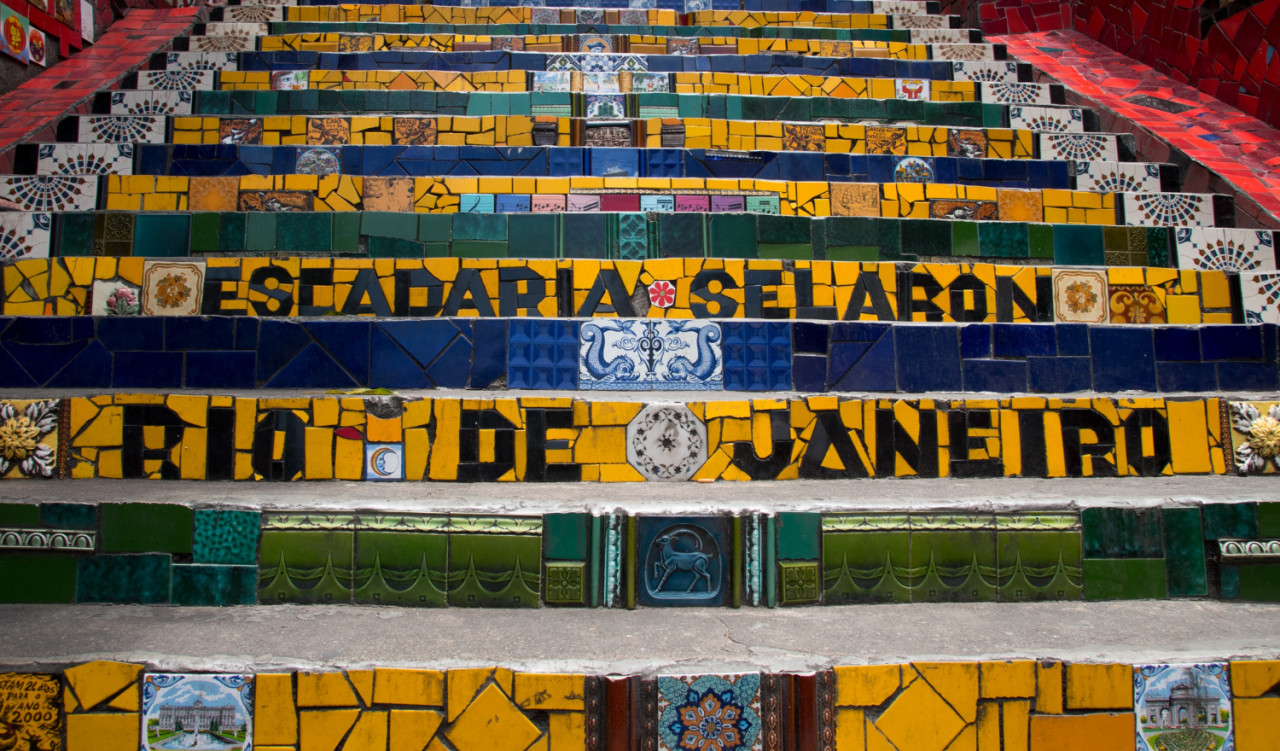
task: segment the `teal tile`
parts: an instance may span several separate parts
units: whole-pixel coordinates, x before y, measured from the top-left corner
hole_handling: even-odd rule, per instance
[[[1104,253],[1101,226],[1057,224],[1053,225],[1055,263],[1062,265],[1104,265]]]
[[[259,601],[264,604],[285,602],[304,603],[343,603],[351,600],[354,559],[354,532],[347,530],[287,530],[265,529],[261,531],[258,573]]]
[[[93,254],[94,238],[94,214],[87,212],[68,212],[60,214],[55,214],[58,228],[58,248],[56,255],[65,257],[76,256],[87,256]]]
[[[513,214],[508,216],[509,236],[515,240],[508,245],[508,252],[512,257],[529,258],[558,258],[559,223],[557,214]]]
[[[39,525],[40,509],[38,505],[32,504],[10,503],[0,503],[0,527],[35,527]]]
[[[714,214],[709,219],[709,255],[713,258],[726,258],[753,259],[758,257],[755,216],[746,214]]]
[[[771,216],[765,215],[757,218],[757,236],[760,244],[811,244],[811,236],[812,220],[806,217],[790,216]]]
[[[586,559],[588,551],[588,523],[591,515],[583,513],[565,513],[563,514],[547,514],[543,517],[544,529],[543,539],[544,555],[548,560],[580,561]]]
[[[762,243],[757,246],[757,254],[759,259],[777,259],[810,260],[814,258],[814,248],[808,244],[768,244]]]
[[[220,251],[220,237],[221,215],[213,212],[191,214],[191,233],[190,250],[191,254]]]
[[[877,532],[825,532],[822,539],[823,581],[823,601],[827,604],[845,604],[871,602],[909,602],[911,598],[910,533],[905,529],[897,531]]]
[[[194,512],[194,533],[193,558],[196,563],[253,565],[257,563],[257,553],[261,512],[253,511],[210,509],[199,509]]]
[[[952,256],[952,222],[941,220],[900,219],[899,232],[902,246],[909,249],[912,254],[930,256]]]
[[[453,215],[453,223],[452,230],[454,240],[499,241],[504,243],[508,240],[507,227],[507,214],[458,213]]]
[[[171,572],[171,603],[177,605],[210,606],[250,605],[256,603],[257,571],[256,566],[191,564],[172,565]]]
[[[139,555],[102,555],[78,560],[76,588],[76,602],[85,602],[160,604],[169,602],[171,557],[164,554],[143,554]]]
[[[508,254],[508,245],[506,241],[498,242],[480,241],[454,240],[451,247],[452,256],[462,258],[505,258]]]
[[[1239,569],[1237,565],[1220,565],[1219,576],[1219,596],[1225,600],[1236,600],[1240,599],[1240,590]]]
[[[353,598],[355,603],[421,607],[443,607],[446,603],[448,552],[448,536],[443,533],[359,530],[356,535],[356,551]]]
[[[840,246],[879,247],[880,243],[881,225],[879,220],[873,218],[855,217],[830,217],[820,220],[824,231],[827,247]]]
[[[454,534],[449,537],[449,605],[467,607],[539,607],[541,598],[541,537],[525,535]]]
[[[278,214],[276,222],[276,246],[278,251],[330,251],[332,246],[332,212],[285,212]]]
[[[1259,523],[1258,514],[1260,503],[1236,503],[1234,504],[1205,504],[1202,508],[1204,540],[1255,538],[1259,536]]]
[[[190,228],[190,214],[137,213],[133,244],[133,255],[151,257],[182,257],[188,255]]]
[[[881,260],[879,246],[834,246],[828,245],[826,249],[826,260],[835,261],[857,261],[873,262]]]
[[[418,225],[416,239],[423,242],[448,242],[452,240],[452,223],[454,214],[422,214],[417,217]]]
[[[980,255],[985,257],[1008,258],[1029,258],[1027,224],[1020,222],[982,222],[979,232],[980,248]]]
[[[1164,551],[1160,509],[1085,508],[1081,513],[1085,558],[1155,558],[1163,556]]]
[[[1028,236],[1029,254],[1030,258],[1054,259],[1054,239],[1052,226],[1044,224],[1028,224]]]
[[[821,554],[821,513],[782,512],[777,515],[777,558],[791,560],[817,560]]]
[[[274,251],[277,234],[276,230],[278,213],[266,212],[249,212],[244,215],[246,219],[245,244],[243,250],[252,251]]]
[[[1262,602],[1280,602],[1280,564],[1251,564],[1238,566],[1239,590],[1240,599],[1245,601]]]
[[[98,506],[91,504],[69,503],[45,503],[40,506],[40,524],[46,528],[63,529],[96,529],[98,525]]]
[[[1170,239],[1171,235],[1168,227],[1146,227],[1148,257],[1146,265],[1160,267],[1171,267],[1177,264],[1171,263],[1170,254]]]
[[[419,217],[413,213],[382,212],[366,211],[361,214],[361,234],[371,237],[384,237],[414,240],[419,238]]]
[[[191,508],[178,505],[154,503],[111,503],[101,505],[100,550],[104,552],[147,552],[192,553],[193,513]]]
[[[243,213],[220,213],[219,251],[243,251],[247,249],[247,215]]]
[[[1163,558],[1151,559],[1134,558],[1120,559],[1087,559],[1083,560],[1084,580],[1084,598],[1090,600],[1121,599],[1164,599],[1167,595],[1165,564]]]
[[[1208,595],[1203,531],[1199,507],[1189,508],[1167,508],[1163,510],[1163,522],[1167,582],[1169,596],[1204,596]]]
[[[0,603],[67,603],[75,601],[76,590],[77,558],[69,555],[37,553],[0,553]]]
[[[426,246],[422,243],[412,240],[396,238],[372,236],[367,238],[367,250],[369,258],[423,258],[426,254]]]
[[[1080,531],[997,530],[998,580],[998,600],[1003,601],[1076,600],[1081,599],[1083,578],[1081,535]]]

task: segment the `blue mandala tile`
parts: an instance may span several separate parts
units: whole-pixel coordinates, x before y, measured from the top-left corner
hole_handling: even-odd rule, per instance
[[[660,751],[683,751],[687,749],[740,749],[744,751],[759,751],[764,748],[761,726],[761,679],[759,674],[745,674],[684,676],[661,676],[657,677],[658,699],[658,731],[657,746]]]
[[[791,324],[787,322],[741,322],[733,321],[723,323],[724,385],[725,390],[788,390],[792,389],[791,358]]]
[[[581,324],[578,346],[578,385],[582,390],[721,390],[724,386],[722,327],[719,323],[701,320],[656,320],[611,319],[587,321]]]
[[[509,324],[507,375],[509,389],[578,389],[578,357],[579,347],[578,322],[562,320],[512,319]]]

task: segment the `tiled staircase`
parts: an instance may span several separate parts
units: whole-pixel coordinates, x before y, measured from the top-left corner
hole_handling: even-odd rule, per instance
[[[1154,138],[1082,104],[1080,97],[924,0],[661,1],[654,7],[254,4],[204,8],[187,34],[172,36],[185,14],[134,10],[127,35],[106,35],[92,51],[122,48],[94,91],[67,80],[59,118],[12,125],[0,196],[20,209],[0,214],[0,389],[0,619],[54,634],[79,620],[200,618],[203,643],[155,648],[121,629],[112,647],[0,647],[0,733],[53,749],[699,749],[1256,751],[1274,746],[1280,645],[1245,634],[1280,601],[1280,509],[1268,476],[1280,470],[1275,220],[1225,177],[1221,195],[1184,188],[1187,164],[1151,162]],[[755,629],[787,618],[799,651],[827,618],[864,619],[895,604],[936,613],[957,638],[980,617],[985,646],[872,653],[816,646],[801,663],[664,652],[619,658],[624,630],[655,640],[682,615],[754,611]],[[585,645],[577,661],[487,648],[427,661],[409,640],[391,661],[341,649],[249,656],[282,612],[373,642],[368,605],[434,630],[556,635]],[[1162,608],[1166,619],[1217,617],[1198,642],[1002,647],[997,631],[1070,620],[1080,636],[1131,608]],[[33,104],[39,83],[9,94],[7,108]],[[616,652],[591,652],[599,628]]]

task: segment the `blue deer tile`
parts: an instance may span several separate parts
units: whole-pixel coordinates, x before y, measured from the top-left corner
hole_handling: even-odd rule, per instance
[[[649,606],[727,606],[733,586],[731,517],[640,517],[637,521],[637,573],[636,592],[638,604]]]

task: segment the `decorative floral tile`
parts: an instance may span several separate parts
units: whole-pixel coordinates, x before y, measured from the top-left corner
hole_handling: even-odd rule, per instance
[[[1108,296],[1106,279],[1104,273],[1096,271],[1055,270],[1052,277],[1053,283],[1055,319],[1060,322],[1095,323],[1104,323],[1107,319]]]
[[[95,280],[92,288],[91,309],[91,314],[95,316],[135,316],[141,314],[141,295],[139,287],[117,280]]]
[[[81,144],[60,143],[56,144],[41,144],[38,153],[37,175],[133,175],[133,163],[134,147],[132,143],[97,143]]]
[[[1121,197],[1125,223],[1130,226],[1212,226],[1214,221],[1213,203],[1210,196],[1204,194],[1184,193],[1123,193]]]
[[[535,24],[560,24],[560,13],[558,8],[535,7],[531,11],[530,23]]]
[[[189,38],[189,49],[193,51],[216,52],[229,52],[252,51],[256,49],[256,36],[247,32],[238,32],[200,36],[193,36]]]
[[[1240,474],[1268,474],[1280,471],[1280,402],[1230,402],[1228,406],[1234,462]]]
[[[1038,137],[1041,159],[1048,160],[1097,161],[1117,162],[1119,158],[1119,151],[1116,136],[1111,134],[1081,133],[1040,133]]]
[[[92,143],[96,142],[124,144],[147,143],[165,143],[165,116],[146,116],[114,115],[112,116],[81,116],[79,120],[79,129],[77,140],[82,143]]]
[[[191,91],[116,91],[111,93],[110,114],[117,115],[189,115],[192,111],[193,96]]]
[[[910,30],[910,41],[914,44],[928,44],[932,45],[943,44],[969,44],[971,39],[970,30],[964,28],[954,29],[947,28],[943,29],[932,29]]]
[[[1088,161],[1076,161],[1075,165],[1076,175],[1076,189],[1081,191],[1098,192],[1160,192],[1161,186],[1159,166],[1154,164]]]
[[[16,400],[0,402],[0,478],[7,479],[25,477],[53,477],[57,471],[58,434],[60,403],[58,399],[43,400]]]
[[[1027,105],[1046,105],[1051,104],[1051,99],[1049,87],[1041,84],[1020,82],[994,82],[982,84],[982,101],[993,103]]]
[[[949,20],[947,16],[927,14],[897,14],[893,20],[894,29],[942,29],[948,27]]]
[[[247,5],[229,6],[223,10],[223,19],[227,21],[245,23],[257,23],[280,22],[284,21],[283,6]]]
[[[658,676],[658,751],[727,751],[731,750],[762,751],[760,675],[752,673],[735,675]]]
[[[895,79],[895,95],[897,99],[912,101],[928,101],[930,97],[930,81],[926,79]]]
[[[1227,662],[1197,664],[1151,665],[1134,665],[1134,711],[1136,719],[1137,751],[1234,751],[1232,696]]]
[[[706,426],[684,404],[649,404],[626,426],[627,455],[628,463],[648,479],[655,481],[681,481],[690,479],[708,458]]]
[[[96,176],[21,175],[7,177],[0,181],[0,196],[17,204],[22,211],[41,212],[64,211],[90,211],[97,207],[98,180]]]
[[[1159,324],[1167,322],[1167,315],[1164,303],[1154,288],[1148,285],[1111,285],[1108,294],[1109,299],[1110,323],[1123,324]]]
[[[216,75],[212,70],[167,69],[156,71],[139,71],[135,90],[181,91],[210,90],[215,88]]]
[[[621,119],[626,117],[625,100],[625,95],[585,95],[586,104],[585,109],[587,119]]]
[[[404,467],[403,444],[397,443],[393,444],[369,443],[365,445],[365,476],[367,480],[376,481],[394,481],[404,479]]]
[[[238,70],[238,58],[235,53],[227,52],[196,52],[183,51],[179,52],[168,52],[166,59],[166,70]]]
[[[955,61],[951,63],[953,80],[960,81],[1003,82],[1013,83],[1018,81],[1017,63],[1002,61]]]
[[[254,689],[253,676],[242,674],[183,674],[151,673],[142,678],[142,751],[166,751],[174,749],[233,751],[246,751],[253,746],[252,710]]]
[[[0,212],[0,261],[10,261],[35,258],[49,258],[49,251],[52,220],[50,213]]]
[[[1208,228],[1178,228],[1175,235],[1177,263],[1179,268],[1190,268],[1229,271],[1273,271],[1277,268],[1273,232],[1264,230]]]
[[[990,61],[995,60],[994,46],[990,44],[935,44],[931,46],[934,59],[943,60]]]
[[[1241,273],[1240,279],[1242,302],[1246,323],[1280,323],[1280,307],[1277,303],[1280,299],[1280,273]]]
[[[721,390],[723,386],[722,332],[719,323],[699,320],[645,320],[610,319],[582,322],[579,335],[579,388],[591,390],[645,389],[662,390]]]
[[[1018,106],[1009,108],[1010,127],[1016,129],[1026,129],[1038,132],[1051,133],[1084,133],[1083,111],[1078,108]]]
[[[199,315],[201,308],[201,299],[203,288],[204,264],[195,262],[149,261],[144,265],[142,291],[142,312],[146,315]]]

